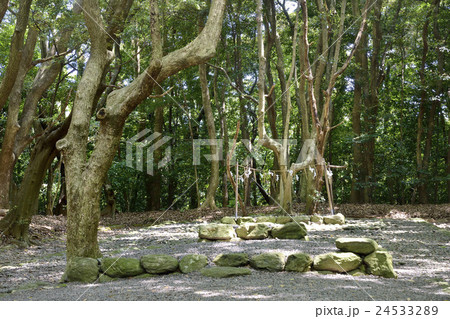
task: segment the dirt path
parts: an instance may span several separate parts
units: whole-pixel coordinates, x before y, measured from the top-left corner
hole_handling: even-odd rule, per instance
[[[253,270],[250,276],[225,279],[211,279],[196,273],[187,275],[175,274],[143,279],[123,279],[108,283],[87,285],[77,283],[57,284],[65,267],[64,238],[48,240],[40,246],[22,250],[9,246],[0,247],[0,300],[449,300],[450,230],[448,224],[433,224],[417,220],[366,219],[362,220],[348,220],[348,224],[343,226],[321,225],[310,225],[308,230],[310,241],[286,240],[276,240],[228,242],[197,242],[197,223],[181,223],[129,229],[113,229],[102,226],[99,237],[101,249],[105,256],[116,256],[139,257],[146,254],[163,253],[178,257],[193,253],[205,254],[211,262],[216,255],[223,252],[246,252],[251,255],[269,251],[283,252],[286,256],[297,251],[315,255],[335,250],[334,242],[337,237],[354,237],[363,236],[372,238],[393,254],[394,267],[400,277],[396,280],[371,276],[355,277],[347,275],[323,275],[313,272],[303,274],[283,272],[273,273]]]

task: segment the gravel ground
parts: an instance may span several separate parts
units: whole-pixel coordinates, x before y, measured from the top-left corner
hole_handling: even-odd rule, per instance
[[[450,254],[450,224],[432,224],[421,220],[373,219],[347,220],[347,225],[308,225],[309,241],[268,239],[260,241],[216,242],[197,242],[198,223],[171,224],[135,229],[110,229],[102,226],[99,235],[100,245],[104,256],[122,256],[138,258],[147,254],[169,254],[179,258],[187,254],[207,254],[211,266],[216,254],[228,252],[245,252],[251,255],[267,252],[281,252],[287,255],[296,252],[303,252],[312,255],[336,251],[334,242],[337,237],[368,237],[374,239],[383,247],[392,252],[398,279],[388,279],[372,276],[354,277],[342,274],[326,275],[310,272],[304,274],[284,272],[274,273],[253,270],[250,276],[221,279],[208,278],[196,273],[185,275],[180,273],[142,279],[130,278],[102,284],[58,283],[63,273],[65,264],[64,238],[47,240],[42,245],[20,250],[11,245],[0,247],[0,300],[216,300],[294,300],[298,301],[335,300],[448,300],[450,296]]]

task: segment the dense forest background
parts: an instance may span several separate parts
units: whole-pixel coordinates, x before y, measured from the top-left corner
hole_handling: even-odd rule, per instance
[[[309,19],[309,56],[314,83],[314,94],[319,104],[318,113],[322,117],[326,91],[335,65],[341,67],[352,50],[366,8],[367,22],[358,47],[348,66],[336,80],[329,107],[329,131],[326,136],[323,157],[326,163],[343,167],[331,169],[335,202],[411,204],[424,203],[448,203],[450,199],[450,125],[448,105],[450,3],[446,0],[394,0],[358,1],[315,0],[307,3]],[[171,76],[153,91],[154,98],[144,99],[128,117],[113,161],[102,189],[102,206],[121,212],[155,210],[170,208],[182,210],[202,206],[211,185],[215,162],[204,158],[212,152],[208,145],[199,147],[202,155],[199,165],[193,165],[193,140],[215,138],[223,140],[223,155],[218,164],[219,169],[212,207],[234,207],[235,195],[226,172],[226,156],[232,148],[236,127],[239,123],[235,160],[241,165],[239,187],[243,201],[249,206],[273,204],[280,191],[280,169],[275,152],[266,147],[258,147],[258,75],[259,63],[255,1],[234,0],[227,2],[220,39],[215,56],[205,64],[183,70]],[[15,207],[29,201],[28,209],[40,214],[65,214],[66,196],[66,166],[54,143],[66,135],[76,94],[91,53],[91,38],[73,1],[1,1],[0,10],[0,124],[2,208]],[[298,157],[306,139],[311,138],[311,109],[303,106],[311,102],[305,77],[303,22],[300,1],[264,0],[262,8],[264,39],[265,71],[264,91],[267,107],[265,126],[273,139],[283,139],[287,120],[289,139],[296,141],[288,150],[292,162]],[[107,16],[110,8],[120,1],[100,1],[101,12],[114,39],[107,44],[116,54],[105,70],[90,121],[87,151],[88,158],[93,152],[107,95],[128,85],[148,67],[153,51],[149,19],[150,1],[125,1],[129,13],[114,25],[116,16]],[[211,2],[198,0],[178,1],[158,0],[163,54],[180,49],[194,39],[203,28]],[[146,128],[170,138],[170,161],[150,175],[127,165],[127,141]],[[293,202],[305,202],[308,196],[314,196],[314,201],[326,201],[326,187],[322,185],[314,195],[304,188],[308,181],[308,170],[301,170],[292,180]],[[154,163],[158,164],[166,154],[163,147],[154,152]],[[246,140],[256,149],[250,154]]]

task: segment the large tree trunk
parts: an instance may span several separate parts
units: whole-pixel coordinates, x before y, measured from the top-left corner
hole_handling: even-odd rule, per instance
[[[0,85],[0,112],[6,103],[15,83],[16,79],[21,63],[24,44],[24,39],[27,28],[31,4],[33,0],[21,0],[19,3],[19,10],[17,14],[17,18],[14,32],[11,41],[8,63],[7,67]]]
[[[99,111],[100,119],[100,126],[94,148],[89,159],[86,160],[86,147],[89,129],[91,109],[94,101],[95,93],[100,84],[104,67],[108,62],[107,39],[103,29],[103,23],[97,1],[91,0],[83,0],[85,19],[91,40],[91,50],[88,62],[78,87],[73,109],[73,118],[67,137],[57,142],[57,146],[62,152],[66,167],[68,208],[67,239],[67,256],[69,260],[74,257],[98,257],[100,253],[97,238],[98,223],[100,214],[99,205],[101,188],[118,147],[125,122],[128,116],[150,93],[157,85],[170,76],[188,67],[204,63],[214,55],[220,34],[225,6],[225,1],[213,1],[207,23],[201,34],[186,46],[162,57],[162,46],[158,16],[157,1],[150,1],[150,10],[153,55],[147,69],[127,86],[109,94],[105,108]]]
[[[37,213],[39,193],[41,187],[48,169],[57,153],[55,146],[56,142],[66,134],[70,121],[69,117],[62,125],[47,131],[38,139],[31,155],[30,162],[25,171],[23,179],[10,211],[0,222],[0,229],[5,235],[10,236],[26,244],[29,243],[28,231],[32,216]]]
[[[8,114],[6,128],[0,153],[0,179],[2,182],[0,185],[0,208],[9,208],[10,196],[9,197],[10,188],[10,184],[12,177],[13,168],[19,154],[14,152],[14,147],[17,134],[20,128],[18,121],[21,103],[22,91],[25,78],[33,57],[34,49],[37,41],[38,29],[32,28],[29,32],[25,47],[22,54],[22,58],[15,82],[11,92],[8,108]]]

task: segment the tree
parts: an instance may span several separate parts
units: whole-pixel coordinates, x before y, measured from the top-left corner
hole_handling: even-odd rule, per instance
[[[145,71],[128,85],[109,94],[105,107],[96,113],[101,123],[91,156],[86,161],[86,149],[91,111],[97,89],[100,84],[105,65],[112,56],[112,52],[108,50],[107,37],[103,30],[103,22],[98,1],[86,0],[82,4],[86,23],[91,40],[90,56],[77,90],[73,110],[72,120],[66,137],[57,142],[58,149],[62,152],[66,168],[67,194],[68,203],[67,208],[68,219],[67,232],[67,259],[77,256],[84,257],[96,257],[100,255],[97,238],[98,223],[100,215],[99,201],[101,188],[118,147],[124,124],[129,114],[146,98],[150,95],[151,91],[167,78],[183,69],[205,62],[214,55],[219,38],[225,5],[225,1],[216,0],[212,2],[208,20],[203,30],[198,37],[182,48],[163,56],[157,1],[150,1],[150,19],[152,46],[152,56]]]

